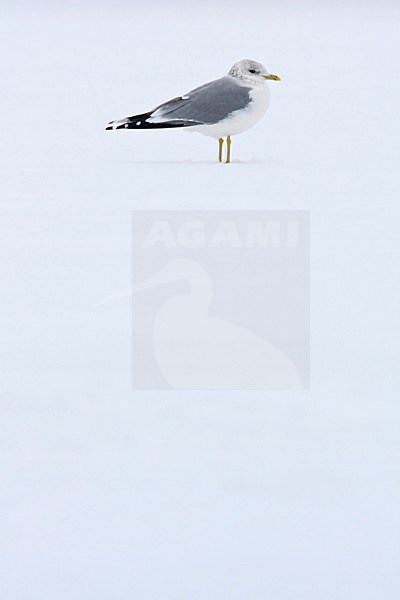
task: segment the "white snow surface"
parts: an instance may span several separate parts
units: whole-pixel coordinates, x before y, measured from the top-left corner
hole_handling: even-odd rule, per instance
[[[5,600],[396,600],[399,596],[399,371],[396,359],[399,349],[399,208],[398,185],[399,115],[399,5],[394,2],[199,2],[117,2],[42,3],[18,2],[5,4],[0,25],[2,71],[1,118],[2,365],[1,370],[1,597]],[[131,389],[131,301],[93,308],[97,301],[131,284],[131,210],[144,209],[310,209],[312,230],[311,249],[311,391],[298,392],[136,392]],[[271,82],[271,107],[259,125],[232,140],[233,165],[218,165],[216,141],[178,131],[104,131],[107,121],[145,110],[227,72],[233,62],[249,56],[283,78],[281,83]]]

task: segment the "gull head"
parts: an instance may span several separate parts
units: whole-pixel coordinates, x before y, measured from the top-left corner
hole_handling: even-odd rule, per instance
[[[254,85],[265,83],[266,80],[272,80],[279,81],[281,80],[279,76],[269,73],[262,64],[250,59],[244,59],[234,64],[228,74],[233,77],[247,84]]]

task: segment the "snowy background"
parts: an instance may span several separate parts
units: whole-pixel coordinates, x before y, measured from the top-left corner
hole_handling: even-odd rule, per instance
[[[0,26],[1,90],[1,322],[1,593],[3,600],[248,600],[397,600],[400,592],[398,530],[399,380],[396,368],[399,347],[398,202],[399,98],[399,5],[394,2],[217,2],[7,2],[3,0]],[[309,209],[311,213],[311,391],[292,393],[232,392],[133,392],[131,388],[131,300],[93,309],[94,303],[131,283],[131,211],[141,209]],[[234,164],[217,165],[215,141],[182,132],[105,132],[107,121],[144,110],[225,73],[236,60],[247,57],[257,59],[282,77],[282,83],[271,84],[272,104],[262,123],[233,141]]]

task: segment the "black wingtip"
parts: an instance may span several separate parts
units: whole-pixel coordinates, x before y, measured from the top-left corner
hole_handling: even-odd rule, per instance
[[[108,126],[104,129],[107,130],[111,130],[114,128],[112,126]]]

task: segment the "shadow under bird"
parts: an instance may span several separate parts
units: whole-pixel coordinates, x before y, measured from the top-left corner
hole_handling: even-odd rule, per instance
[[[183,128],[217,139],[219,146],[218,158],[221,163],[223,159],[223,145],[225,137],[227,147],[225,163],[231,163],[231,137],[247,130],[257,123],[265,113],[269,105],[270,97],[267,80],[281,81],[279,76],[269,73],[263,65],[253,60],[246,59],[238,62],[232,67],[227,75],[198,87],[183,95],[172,99],[158,106],[150,111],[110,122],[106,130],[138,129]]]

